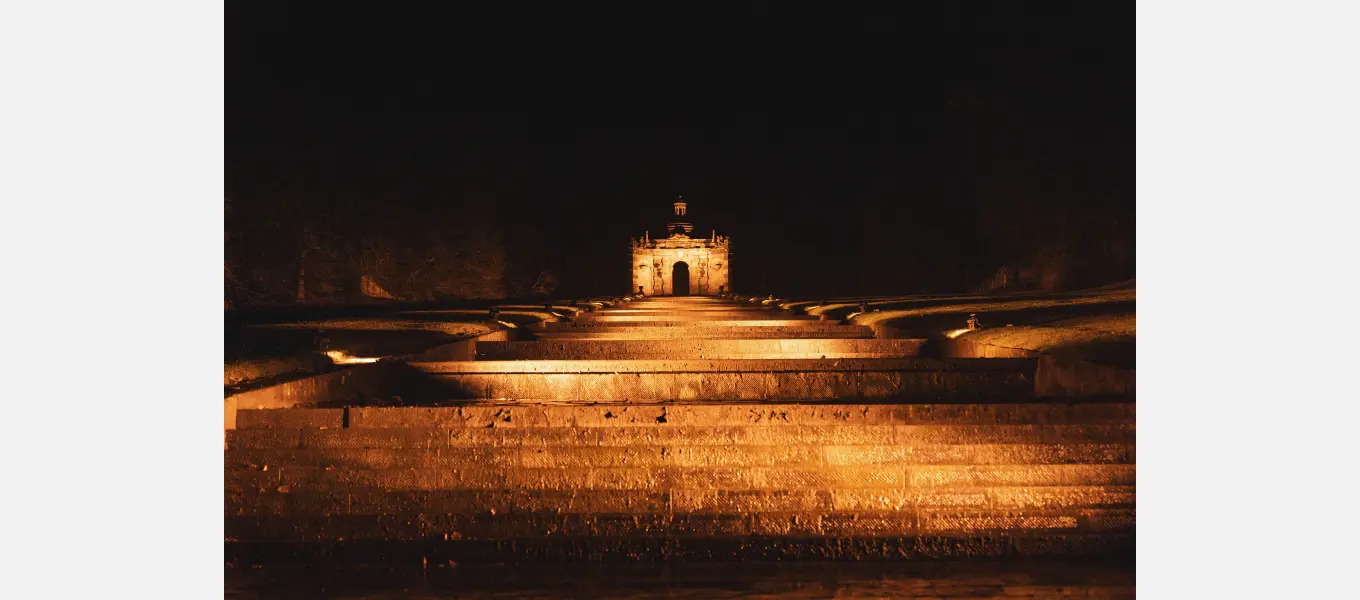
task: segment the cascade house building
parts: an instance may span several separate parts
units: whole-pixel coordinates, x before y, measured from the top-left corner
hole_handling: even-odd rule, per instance
[[[673,203],[674,218],[667,226],[667,238],[653,240],[648,233],[632,240],[632,290],[651,296],[714,295],[730,290],[729,238],[717,235],[715,230],[709,238],[692,238],[693,225],[686,220],[687,203],[680,199]]]

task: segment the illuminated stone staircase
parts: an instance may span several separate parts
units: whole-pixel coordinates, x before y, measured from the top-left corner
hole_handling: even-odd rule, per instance
[[[701,298],[640,300],[576,320],[617,338],[559,338],[546,326],[533,341],[478,343],[478,362],[415,363],[450,406],[240,410],[226,453],[227,555],[234,562],[459,562],[479,560],[610,560],[873,559],[1126,555],[1134,548],[1135,411],[1132,403],[1053,403],[1034,400],[1032,359],[935,360],[919,357],[920,341],[814,337],[692,337],[727,328],[737,333],[768,326],[710,324],[769,321],[825,328],[825,322],[770,317],[770,311]],[[635,326],[638,315],[663,317],[662,326]],[[657,341],[657,330],[688,333]]]

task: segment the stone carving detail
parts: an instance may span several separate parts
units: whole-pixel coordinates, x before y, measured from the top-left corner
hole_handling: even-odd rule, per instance
[[[673,273],[670,266],[682,261],[691,266],[690,293],[697,295],[709,295],[718,294],[720,290],[730,290],[729,238],[717,235],[715,230],[708,238],[701,237],[693,238],[688,235],[693,227],[689,222],[676,222],[668,228],[669,236],[658,239],[652,238],[648,232],[641,237],[631,240],[633,264],[640,266],[632,272],[632,291],[641,286],[653,295],[668,295],[673,293],[672,279]],[[687,216],[686,212],[678,212],[676,216]]]

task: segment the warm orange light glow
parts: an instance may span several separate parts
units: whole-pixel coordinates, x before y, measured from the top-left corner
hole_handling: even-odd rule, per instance
[[[378,362],[379,358],[375,357],[356,357],[339,350],[331,350],[324,353],[336,364],[361,364]]]
[[[968,332],[971,329],[964,328],[950,331],[945,334],[947,338],[953,339],[958,337],[963,334]]]
[[[513,323],[499,320],[497,322],[507,327],[508,328],[517,328],[517,325]]]

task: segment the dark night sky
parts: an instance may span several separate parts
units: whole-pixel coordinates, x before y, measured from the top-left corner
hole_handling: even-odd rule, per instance
[[[327,211],[356,206],[418,217],[434,205],[477,201],[495,207],[511,236],[539,236],[567,286],[593,278],[596,286],[616,286],[627,275],[627,238],[663,228],[674,196],[684,194],[697,229],[733,236],[736,286],[747,291],[849,291],[882,269],[901,268],[909,287],[944,285],[947,273],[990,263],[997,251],[973,217],[992,206],[1031,202],[1042,212],[1076,209],[1133,220],[1134,42],[1133,6],[1113,3],[892,3],[786,9],[778,4],[698,3],[581,5],[525,3],[506,8],[442,10],[422,4],[344,6],[229,1],[227,8],[227,192],[240,204],[272,202],[289,193]]]

